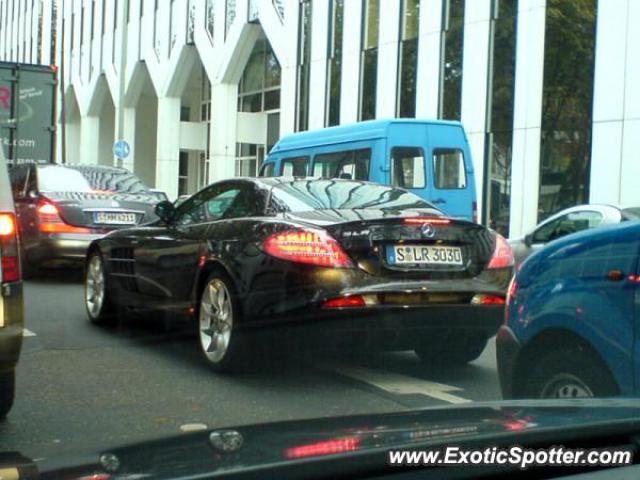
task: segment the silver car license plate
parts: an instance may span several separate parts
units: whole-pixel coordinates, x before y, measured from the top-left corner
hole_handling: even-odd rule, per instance
[[[463,265],[461,248],[449,246],[401,245],[392,245],[387,248],[387,262],[391,265],[415,264],[424,265]]]
[[[97,224],[125,225],[136,225],[136,213],[114,212],[94,212],[94,223]]]

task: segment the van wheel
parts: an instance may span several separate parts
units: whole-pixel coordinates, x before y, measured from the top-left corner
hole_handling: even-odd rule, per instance
[[[414,351],[421,361],[430,366],[457,366],[464,365],[478,358],[484,350],[488,341],[486,334],[473,332],[458,332],[452,331],[442,336],[438,335],[434,335],[428,338],[424,338],[421,343]]]
[[[15,393],[15,373],[14,369],[9,371],[0,373],[0,419],[4,419],[11,409],[14,401]]]
[[[615,396],[619,391],[615,381],[606,367],[597,359],[581,348],[574,348],[567,351],[554,351],[546,354],[535,363],[528,378],[521,382],[522,388],[516,394],[516,398],[565,398],[606,397]]]

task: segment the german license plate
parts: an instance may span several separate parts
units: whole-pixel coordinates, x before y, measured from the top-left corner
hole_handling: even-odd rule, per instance
[[[462,265],[462,253],[459,247],[444,246],[404,245],[392,245],[387,248],[387,262],[391,265],[415,264],[426,265]]]
[[[94,223],[97,224],[125,225],[136,225],[136,213],[112,212],[94,212]]]

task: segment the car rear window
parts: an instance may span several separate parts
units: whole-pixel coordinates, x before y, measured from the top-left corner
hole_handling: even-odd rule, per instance
[[[43,192],[91,192],[93,189],[90,183],[79,171],[67,168],[54,166],[39,168],[37,173],[39,190]]]
[[[146,193],[150,192],[150,188],[143,183],[139,178],[132,173],[124,171],[96,168],[83,168],[75,170],[84,176],[89,182],[93,190],[135,194],[138,193]]]
[[[275,205],[276,210],[283,211],[298,212],[319,209],[389,209],[393,210],[412,209],[429,209],[436,213],[440,213],[433,206],[416,195],[401,189],[368,183],[330,180],[323,181],[313,180],[301,180],[278,185],[272,189],[272,201]]]

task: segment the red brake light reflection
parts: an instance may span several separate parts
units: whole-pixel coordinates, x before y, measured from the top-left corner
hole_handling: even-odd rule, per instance
[[[446,225],[451,223],[450,219],[442,217],[408,217],[403,219],[405,224],[423,224],[427,223],[437,225]]]
[[[356,307],[366,307],[366,303],[364,299],[361,295],[350,295],[352,296],[347,296],[330,299],[326,301],[322,304],[322,308],[333,308]]]
[[[345,437],[343,438],[331,439],[310,444],[293,447],[285,449],[284,453],[284,457],[288,459],[294,459],[319,456],[337,454],[356,451],[360,449],[361,442],[359,437]]]

